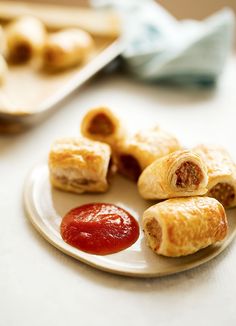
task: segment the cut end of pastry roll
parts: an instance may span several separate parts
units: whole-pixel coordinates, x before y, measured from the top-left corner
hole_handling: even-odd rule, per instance
[[[6,28],[6,38],[7,56],[10,61],[16,63],[23,63],[31,59],[35,55],[39,54],[41,52],[44,45],[46,35],[46,31],[44,26],[41,21],[36,18],[32,16],[23,16],[8,24]]]
[[[142,171],[155,160],[181,148],[181,147],[177,139],[167,132],[164,131],[158,127],[154,127],[146,130],[139,131],[134,135],[130,137],[125,138],[119,142],[116,148],[115,154],[117,162],[118,167],[118,171],[125,176],[132,180],[137,181]]]
[[[111,148],[106,144],[80,137],[78,138],[67,138],[56,141],[52,146],[49,156],[49,163],[50,177],[52,185],[60,189],[77,193],[92,192],[105,192],[109,186],[109,179],[114,172],[114,168],[111,157]]]
[[[131,180],[136,182],[138,179],[142,171],[142,170],[138,161],[135,157],[129,154],[119,153],[121,154],[117,156],[118,171],[123,175]]]
[[[226,208],[232,207],[236,205],[236,169],[235,165],[230,156],[226,150],[220,147],[211,145],[199,145],[193,149],[197,154],[201,156],[206,165],[207,169],[208,177],[208,182],[207,187],[208,191],[206,195],[215,198],[223,204]]]
[[[228,228],[227,220],[224,208],[216,199],[208,197],[191,197],[187,198],[170,199],[155,205],[146,210],[143,215],[142,224],[147,244],[155,253],[166,256],[173,257],[183,256],[195,253],[199,250],[222,240],[226,237]]]
[[[177,151],[155,161],[143,171],[138,181],[138,186],[141,196],[147,199],[163,199],[175,197],[193,196],[206,194],[207,190],[206,186],[208,182],[207,170],[205,165],[200,156],[193,152],[186,150]]]
[[[125,133],[122,127],[120,121],[110,109],[106,107],[99,107],[91,110],[85,115],[82,121],[81,126],[81,131],[82,135],[91,139],[98,140],[107,143],[113,147],[114,147],[119,140],[123,137]]]
[[[233,203],[235,203],[235,187],[230,184],[231,183],[223,182],[219,182],[208,191],[207,195],[211,197],[215,198],[225,206],[223,207],[232,207]]]
[[[94,46],[94,42],[91,36],[86,32],[80,29],[72,28],[68,28],[52,34],[47,37],[43,51],[43,65],[48,69],[58,70],[72,67],[81,63],[89,57],[93,50]]]

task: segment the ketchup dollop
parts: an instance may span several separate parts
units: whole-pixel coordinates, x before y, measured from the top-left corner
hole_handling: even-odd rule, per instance
[[[90,204],[86,204],[73,209],[66,214],[62,220],[61,227],[61,236],[65,242],[81,250],[92,254],[105,255],[115,253],[130,247],[134,243],[135,243],[139,236],[139,225],[132,215],[125,210],[113,204],[101,203],[92,203]]]

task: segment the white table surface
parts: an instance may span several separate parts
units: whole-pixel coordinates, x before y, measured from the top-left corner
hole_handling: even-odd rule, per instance
[[[15,136],[0,136],[0,287],[0,326],[6,326],[79,325],[83,326],[92,325],[132,325],[141,326],[154,324],[159,325],[199,325],[203,326],[236,325],[236,241],[216,259],[198,268],[176,275],[155,279],[135,279],[108,274],[89,267],[63,254],[45,241],[34,229],[26,218],[22,203],[22,191],[25,177],[32,166],[47,155],[51,142],[58,137],[76,134],[81,117],[88,108],[102,104],[115,108],[124,117],[132,116],[132,125],[147,124],[149,112],[153,114],[161,126],[174,133],[187,145],[193,145],[199,142],[212,142],[224,145],[236,160],[236,59],[231,59],[216,90],[185,90],[144,85],[120,75],[110,75],[94,80],[79,90],[65,102],[59,111],[37,127]],[[143,108],[147,108],[147,119],[143,118]]]

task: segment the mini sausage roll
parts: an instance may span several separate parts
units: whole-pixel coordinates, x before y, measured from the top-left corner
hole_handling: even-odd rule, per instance
[[[155,161],[143,171],[138,181],[138,188],[142,197],[146,199],[163,199],[175,197],[182,197],[189,196],[204,195],[207,191],[206,187],[208,182],[207,170],[206,166],[199,155],[189,150],[179,150]]]
[[[119,142],[116,149],[115,154],[116,159],[118,167],[118,171],[125,176],[132,180],[137,181],[142,171],[155,160],[164,156],[170,153],[180,149],[181,147],[178,141],[175,137],[156,126],[156,127],[146,130],[141,131],[137,133],[133,136],[126,138]]]
[[[105,144],[81,137],[79,138],[68,138],[57,140],[52,146],[49,156],[49,163],[50,179],[53,186],[60,189],[77,193],[92,192],[105,192],[108,188],[109,184],[108,179],[112,170],[111,155],[111,150],[109,146]]]
[[[195,253],[199,250],[222,240],[226,237],[228,228],[227,220],[224,208],[216,199],[208,197],[191,197],[187,198],[179,198],[167,200],[150,207],[143,213],[142,224],[146,240],[148,245],[155,253],[171,257],[183,256]]]
[[[207,190],[208,188],[207,196],[213,197],[220,201],[226,208],[236,206],[236,169],[235,165],[232,160],[227,151],[220,147],[212,146],[199,145],[193,149],[196,153],[200,155],[204,161],[207,167],[208,177],[208,181]]]
[[[1,85],[4,81],[8,70],[7,64],[3,56],[0,53],[0,83]]]
[[[40,54],[44,45],[46,35],[46,31],[44,26],[41,21],[34,17],[30,16],[23,16],[8,24],[5,31],[6,39],[6,48],[8,60],[18,63],[26,62],[34,56]]]
[[[89,110],[88,112],[84,117],[81,123],[81,131],[82,135],[88,138],[104,142],[108,144],[113,148],[115,147],[118,142],[125,136],[126,132],[122,126],[121,122],[109,108],[105,107],[100,107]]]
[[[86,32],[82,30],[74,28],[70,28],[52,34],[48,36],[43,52],[43,63],[46,68],[59,70],[68,68],[81,63],[89,56],[93,49],[94,43],[92,37]]]

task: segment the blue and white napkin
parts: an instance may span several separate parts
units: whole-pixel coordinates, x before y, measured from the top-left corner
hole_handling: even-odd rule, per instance
[[[205,85],[214,83],[222,71],[227,58],[232,48],[234,35],[234,24],[235,18],[231,9],[224,9],[216,13],[203,21],[185,20],[179,21],[172,16],[162,7],[152,0],[93,0],[92,4],[96,6],[109,6],[118,10],[121,14],[123,25],[123,38],[125,45],[125,49],[122,55],[127,70],[140,79],[148,81],[164,81],[182,83],[199,83]]]

